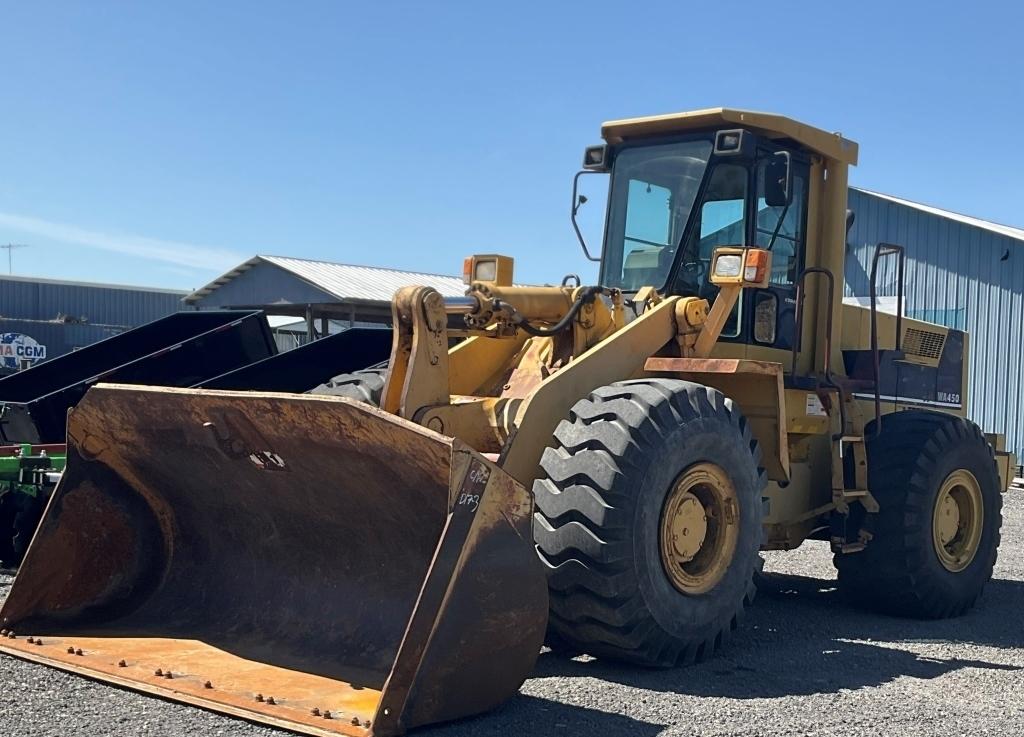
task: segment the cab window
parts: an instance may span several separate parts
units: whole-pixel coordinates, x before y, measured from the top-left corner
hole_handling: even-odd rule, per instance
[[[683,295],[695,295],[712,300],[718,289],[709,283],[708,276],[713,252],[717,247],[742,245],[746,242],[745,234],[748,170],[745,166],[737,164],[719,163],[711,173],[696,220],[691,230],[681,259],[673,293]],[[740,328],[741,299],[722,330],[722,337],[738,337]]]
[[[710,140],[701,139],[623,149],[617,155],[612,176],[601,283],[633,292],[643,286],[663,287],[675,260],[676,250],[682,238],[711,154],[712,144]]]

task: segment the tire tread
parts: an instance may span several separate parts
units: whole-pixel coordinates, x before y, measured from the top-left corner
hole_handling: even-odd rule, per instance
[[[975,604],[986,581],[991,577],[998,549],[1002,495],[995,489],[993,508],[984,510],[995,514],[994,537],[990,545],[978,552],[988,557],[968,590],[954,597],[933,579],[926,564],[927,556],[934,555],[930,540],[932,497],[935,492],[930,486],[931,471],[952,448],[973,446],[980,462],[985,453],[992,472],[998,480],[993,451],[979,427],[969,420],[936,412],[910,410],[883,418],[881,436],[868,446],[870,488],[882,507],[875,521],[874,537],[863,552],[850,555],[835,554],[834,562],[839,574],[839,585],[851,600],[888,614],[928,619],[960,616]]]
[[[761,495],[767,482],[759,447],[745,418],[728,398],[708,387],[676,379],[635,379],[601,387],[574,405],[567,420],[561,421],[554,434],[554,446],[545,450],[540,464],[544,472],[534,485],[536,507],[534,531],[538,553],[547,569],[551,600],[549,627],[552,641],[597,656],[646,665],[670,666],[702,661],[722,647],[742,618],[743,609],[753,602],[756,591],[752,569],[749,584],[734,608],[711,628],[703,627],[685,642],[662,630],[644,603],[632,567],[631,534],[633,499],[622,491],[624,478],[643,473],[666,436],[682,424],[702,418],[724,419],[737,430],[750,450]]]

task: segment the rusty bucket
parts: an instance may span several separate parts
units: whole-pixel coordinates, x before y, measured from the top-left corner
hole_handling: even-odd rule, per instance
[[[514,694],[535,664],[547,617],[546,585],[530,540],[531,496],[507,474],[459,441],[350,400],[331,397],[100,385],[92,389],[69,417],[67,470],[55,491],[0,616],[2,652],[131,688],[308,734],[393,735],[418,726],[489,710]]]

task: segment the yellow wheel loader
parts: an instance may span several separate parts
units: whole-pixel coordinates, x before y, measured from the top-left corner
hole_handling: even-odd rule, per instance
[[[0,651],[131,688],[309,734],[385,735],[490,709],[517,692],[545,640],[552,648],[647,666],[671,666],[705,659],[725,643],[754,596],[761,551],[793,549],[809,538],[830,542],[842,588],[858,603],[917,618],[958,615],[973,604],[991,575],[999,541],[1000,502],[1013,458],[965,416],[967,335],[876,309],[879,278],[903,297],[903,249],[881,243],[872,266],[870,308],[843,304],[848,166],[857,163],[856,143],[777,115],[717,109],[606,123],[601,145],[586,148],[583,173],[605,173],[610,183],[598,287],[568,276],[559,286],[515,286],[510,258],[486,254],[466,260],[466,297],[447,300],[430,288],[410,285],[393,298],[394,343],[388,368],[343,376],[307,395],[190,390],[99,384],[69,416],[67,467],[0,615]],[[573,190],[573,220],[583,201]]]

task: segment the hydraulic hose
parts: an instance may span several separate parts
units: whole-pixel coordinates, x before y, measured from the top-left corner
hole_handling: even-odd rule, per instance
[[[496,298],[493,302],[495,311],[503,311],[509,314],[511,322],[528,334],[537,337],[549,337],[557,334],[569,327],[583,306],[591,302],[599,295],[606,291],[604,287],[598,286],[592,286],[582,289],[566,314],[554,325],[549,328],[535,326],[512,305]]]

